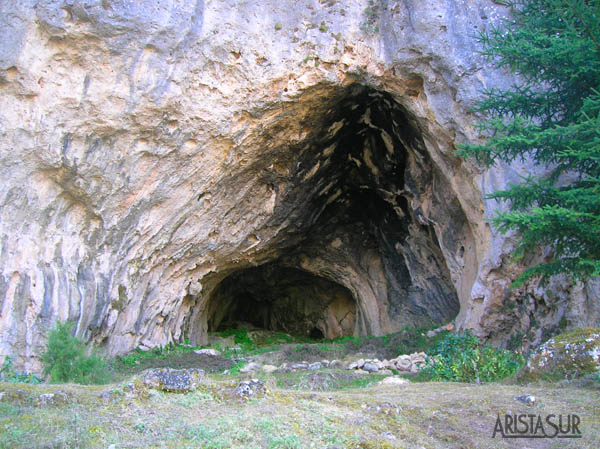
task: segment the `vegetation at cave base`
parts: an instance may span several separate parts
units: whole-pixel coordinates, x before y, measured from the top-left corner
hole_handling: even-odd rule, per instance
[[[533,277],[541,276],[543,281],[556,274],[566,273],[576,279],[600,276],[600,3],[596,0],[518,0],[508,2],[512,15],[498,26],[478,35],[484,54],[500,68],[508,68],[519,77],[520,83],[507,89],[492,88],[486,91],[477,108],[487,119],[478,126],[489,137],[484,144],[463,146],[458,153],[473,158],[489,166],[495,163],[530,160],[539,165],[548,167],[549,173],[544,176],[529,175],[523,178],[521,183],[493,193],[488,197],[509,203],[511,211],[499,213],[492,221],[502,233],[515,229],[521,235],[515,256],[521,258],[528,256],[541,246],[553,248],[553,258],[528,269],[514,282],[516,286]]]
[[[80,338],[73,336],[74,322],[57,322],[56,327],[50,331],[46,350],[42,356],[44,367],[44,374],[49,375],[52,382],[72,382],[84,384],[101,384],[110,382],[110,373],[105,360],[96,354],[86,355],[87,347],[86,343]]]
[[[461,334],[449,334],[427,352],[430,356],[426,367],[419,372],[418,380],[469,382],[487,382],[501,380],[513,375],[524,365],[525,361],[521,354],[511,351],[495,348],[489,345],[480,345],[478,339],[469,333]]]

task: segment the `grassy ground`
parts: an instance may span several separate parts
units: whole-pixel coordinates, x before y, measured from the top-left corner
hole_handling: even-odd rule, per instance
[[[108,448],[186,448],[504,448],[600,448],[600,391],[552,385],[520,386],[495,384],[477,385],[449,383],[414,383],[398,386],[377,385],[338,391],[311,392],[278,388],[276,379],[262,376],[272,390],[266,397],[243,402],[228,394],[236,383],[222,376],[208,381],[206,389],[186,394],[140,393],[128,398],[120,384],[101,387],[61,385],[59,389],[69,395],[68,404],[52,406],[34,405],[34,399],[44,392],[55,392],[58,386],[46,385],[1,384],[0,388],[14,400],[0,402],[0,448]],[[576,413],[581,417],[583,438],[572,444],[564,440],[504,440],[491,438],[497,414],[514,413]],[[514,396],[533,393],[538,399],[535,406],[528,406],[514,400]],[[110,399],[100,399],[102,391],[112,392]]]
[[[236,349],[224,349],[217,358],[195,354],[194,348],[179,346],[133,353],[112,362],[114,383],[100,386],[0,383],[0,448],[263,448],[268,449],[341,448],[465,448],[600,448],[600,383],[596,380],[568,384],[555,382],[520,385],[505,383],[472,384],[421,382],[390,386],[379,384],[385,376],[359,374],[345,369],[324,369],[312,371],[241,374],[238,369],[251,361],[278,365],[285,362],[329,360],[336,359],[348,361],[363,357],[390,358],[402,353],[429,350],[443,335],[427,340],[422,332],[413,330],[378,338],[346,338],[331,342],[311,342],[275,333],[250,336],[244,332],[234,333]],[[576,440],[542,439],[493,439],[492,435],[497,416],[508,412],[534,414],[579,414],[583,438]],[[143,388],[135,375],[147,368],[165,366],[176,368],[204,368],[208,373],[201,389],[187,394],[169,394]],[[243,401],[232,394],[239,381],[253,377],[264,381],[270,391],[265,397]],[[40,394],[62,391],[67,401],[52,405],[39,404]],[[513,398],[526,393],[537,397],[535,405],[529,407]]]

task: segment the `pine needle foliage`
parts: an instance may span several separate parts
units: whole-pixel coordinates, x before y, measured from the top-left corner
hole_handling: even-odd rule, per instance
[[[496,163],[528,160],[549,168],[549,174],[543,177],[524,176],[521,183],[493,193],[488,197],[509,203],[509,211],[500,213],[492,221],[501,232],[517,230],[521,238],[514,257],[521,259],[542,246],[553,248],[552,255],[545,262],[526,270],[514,283],[518,285],[533,277],[541,277],[543,282],[555,274],[564,273],[577,280],[600,276],[600,0],[518,0],[509,2],[512,14],[505,21],[478,36],[485,56],[499,68],[507,68],[518,75],[519,83],[507,89],[494,88],[484,91],[484,99],[478,104],[477,111],[486,118],[478,127],[489,137],[482,145],[467,145],[460,148],[459,154],[490,166]]]

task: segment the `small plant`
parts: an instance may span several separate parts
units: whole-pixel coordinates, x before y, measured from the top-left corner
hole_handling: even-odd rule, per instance
[[[33,374],[25,372],[18,372],[13,369],[13,364],[14,360],[11,356],[7,356],[5,359],[3,364],[0,368],[0,381],[12,383],[24,383],[37,384],[42,382],[42,379],[38,377]]]
[[[82,339],[72,336],[75,324],[69,321],[64,323],[57,323],[56,328],[50,331],[47,348],[42,357],[44,368],[44,374],[49,375],[52,382],[72,382],[84,384],[101,384],[109,382],[110,377],[105,360],[96,354],[86,356],[87,347]]]
[[[319,31],[323,33],[324,33],[328,31],[328,27],[326,25],[324,21],[322,21],[319,27]]]
[[[380,5],[378,0],[369,0],[369,6],[363,11],[364,20],[360,27],[361,30],[366,33],[376,33],[379,31],[379,27],[378,23],[379,19]]]
[[[219,334],[223,337],[234,336],[234,342],[242,347],[243,351],[250,351],[256,348],[256,344],[248,334],[248,329],[229,329]]]
[[[282,25],[281,23],[277,23],[274,25],[274,29],[277,31],[281,30],[282,29]]]
[[[421,372],[419,377],[426,380],[443,381],[474,382],[488,382],[503,379],[517,372],[524,363],[524,358],[518,353],[495,348],[489,345],[479,345],[478,338],[468,333],[461,335],[449,334],[430,351],[427,365]]]

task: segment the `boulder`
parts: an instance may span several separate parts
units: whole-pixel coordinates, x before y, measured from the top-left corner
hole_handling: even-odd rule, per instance
[[[564,333],[552,338],[535,350],[529,359],[525,368],[525,376],[531,379],[535,379],[546,376],[566,378],[573,378],[600,371],[600,328],[581,328]]]
[[[69,395],[62,391],[57,391],[53,393],[47,393],[39,395],[33,403],[37,406],[51,406],[64,405],[69,403],[71,399]]]
[[[166,392],[179,393],[186,393],[195,389],[200,385],[200,381],[204,378],[204,371],[200,369],[182,369],[178,370],[169,368],[153,368],[145,371],[141,377],[143,383],[146,387]]]

